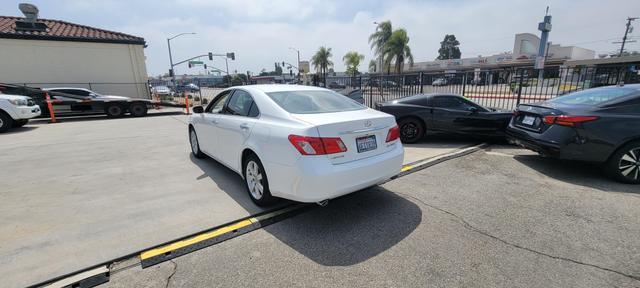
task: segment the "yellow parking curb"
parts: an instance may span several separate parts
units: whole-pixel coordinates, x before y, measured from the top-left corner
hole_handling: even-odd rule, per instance
[[[140,259],[145,260],[155,256],[163,254],[201,242],[224,234],[253,224],[258,222],[258,220],[254,218],[251,218],[246,220],[240,221],[230,225],[214,230],[210,232],[200,234],[192,237],[188,239],[172,243],[168,245],[158,248],[145,251],[140,254]]]
[[[410,165],[405,165],[407,166],[403,166],[401,170],[401,172],[403,172],[413,169],[414,167]]]

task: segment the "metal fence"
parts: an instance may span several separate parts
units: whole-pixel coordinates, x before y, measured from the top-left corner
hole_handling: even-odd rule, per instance
[[[605,67],[583,67],[579,68],[563,67],[550,67],[540,70],[529,67],[508,68],[445,73],[429,73],[425,72],[399,75],[362,75],[350,77],[335,77],[327,76],[326,81],[326,87],[335,90],[347,88],[362,89],[366,104],[371,107],[375,107],[375,103],[404,97],[422,93],[452,93],[464,96],[483,106],[505,109],[514,109],[518,104],[544,101],[571,92],[595,87],[625,83],[640,83],[640,77],[635,65],[617,65]],[[318,84],[324,86],[323,82]]]

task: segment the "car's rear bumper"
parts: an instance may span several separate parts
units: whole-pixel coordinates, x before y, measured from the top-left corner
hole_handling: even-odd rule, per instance
[[[275,168],[272,173],[268,170],[271,192],[275,196],[301,202],[317,202],[338,197],[347,194],[375,185],[399,173],[402,167],[404,154],[402,146],[399,141],[395,145],[394,149],[386,153],[363,159],[336,165],[332,164],[327,157],[304,156],[299,159],[294,166],[268,165]],[[275,181],[279,182],[275,185],[271,185]]]

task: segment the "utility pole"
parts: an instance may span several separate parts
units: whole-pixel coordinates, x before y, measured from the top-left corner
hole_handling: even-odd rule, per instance
[[[547,6],[545,14],[543,21],[538,24],[538,30],[541,31],[541,35],[540,40],[538,53],[535,61],[534,68],[539,70],[538,74],[538,85],[541,85],[544,75],[544,70],[545,58],[549,32],[550,32],[552,27],[551,22],[551,15],[548,15],[549,7]]]
[[[297,79],[299,85],[301,82],[300,75],[301,77],[300,70],[300,51],[298,49],[291,47],[288,48],[297,52],[297,62],[296,66],[298,71]]]
[[[621,43],[621,46],[620,51],[618,57],[622,57],[622,53],[624,52],[624,47],[627,40],[628,33],[630,33],[632,29],[631,22],[639,18],[637,17],[628,17],[627,20],[625,32],[623,37],[622,42],[613,42],[616,43]],[[628,42],[633,42],[631,41],[630,41]]]
[[[175,79],[175,74],[174,67],[175,65],[173,63],[171,49],[170,41],[175,38],[184,35],[188,35],[188,34],[192,35],[197,33],[191,32],[187,33],[181,33],[167,39],[168,48],[170,61],[170,71],[169,69],[170,76],[172,80],[172,84],[175,91],[176,86]]]

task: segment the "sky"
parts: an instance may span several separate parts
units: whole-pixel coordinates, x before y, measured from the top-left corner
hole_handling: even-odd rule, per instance
[[[148,46],[145,50],[147,70],[151,77],[168,72],[169,60],[166,39],[179,33],[192,32],[197,34],[180,36],[171,41],[174,62],[209,52],[221,54],[235,51],[236,61],[229,61],[229,71],[260,73],[261,69],[274,70],[274,62],[297,62],[296,52],[288,47],[299,49],[301,60],[309,60],[321,45],[332,48],[333,60],[335,71],[344,71],[343,56],[349,51],[356,51],[366,56],[359,69],[365,71],[373,56],[367,37],[376,30],[374,22],[390,20],[395,28],[405,28],[410,38],[409,44],[416,62],[433,60],[445,34],[454,34],[460,42],[462,57],[486,56],[513,50],[514,34],[527,32],[539,35],[536,24],[541,21],[548,5],[553,27],[548,40],[555,44],[574,45],[595,50],[597,54],[615,52],[621,45],[612,43],[621,39],[624,33],[626,18],[640,16],[640,0],[583,0],[579,1],[521,0],[377,1],[353,0],[344,1],[322,0],[139,0],[1,0],[0,15],[22,16],[17,7],[19,2],[28,2],[38,6],[41,18],[56,19],[144,37]],[[178,75],[203,73],[202,67],[190,68],[183,65],[176,68]],[[224,59],[216,58],[208,65],[224,69]],[[628,50],[640,50],[638,42],[627,44]],[[630,35],[640,40],[640,29]],[[634,25],[640,27],[640,19]]]

